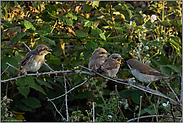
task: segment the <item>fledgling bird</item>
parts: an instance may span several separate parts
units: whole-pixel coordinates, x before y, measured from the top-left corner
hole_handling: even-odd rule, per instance
[[[36,70],[38,74],[38,71],[40,68],[43,64],[44,63],[45,55],[47,55],[49,52],[50,54],[52,53],[48,51],[52,51],[52,49],[50,49],[45,45],[41,44],[39,45],[33,50],[27,53],[23,60],[22,60],[20,64],[21,64],[22,70],[23,71],[24,71],[26,75],[27,73],[27,71],[34,72],[36,72]]]
[[[180,76],[178,75],[167,75],[163,74],[156,70],[145,64],[141,63],[135,59],[129,59],[127,62],[128,67],[130,68],[131,72],[138,80],[142,82],[149,83],[146,87],[147,87],[153,82],[163,78],[171,78]]]
[[[103,48],[99,48],[95,50],[89,60],[89,68],[93,70],[91,71],[96,71],[105,61],[107,58],[107,56],[111,53],[109,53]]]
[[[98,72],[106,76],[113,77],[118,77],[116,76],[118,72],[120,67],[121,61],[123,59],[120,54],[114,53],[115,54],[111,54],[107,60],[97,69],[97,73]]]

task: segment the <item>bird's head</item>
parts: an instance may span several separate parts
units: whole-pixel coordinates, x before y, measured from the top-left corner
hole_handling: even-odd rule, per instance
[[[114,53],[115,54],[111,54],[109,58],[113,59],[119,63],[121,64],[121,60],[123,59],[120,54]]]
[[[95,56],[102,56],[106,57],[111,54],[109,53],[103,48],[99,48],[95,50],[92,55]]]
[[[39,55],[47,55],[48,53],[50,54],[52,53],[48,51],[52,51],[52,49],[49,49],[46,45],[40,44],[42,45],[38,45],[35,50],[37,51]]]

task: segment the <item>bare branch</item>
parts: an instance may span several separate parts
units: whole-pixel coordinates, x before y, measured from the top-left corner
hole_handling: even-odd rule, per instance
[[[95,105],[93,101],[93,122],[95,122]]]
[[[53,105],[58,113],[63,119],[65,122],[66,120],[63,116],[58,110],[55,104],[47,97],[48,101],[50,101]]]
[[[7,62],[6,63],[6,64],[13,68],[22,73],[24,73],[24,72],[15,67]]]
[[[163,79],[170,89],[176,98],[178,102],[180,102],[179,98],[177,96],[174,91],[171,87],[166,80]]]
[[[6,70],[10,67],[9,66],[2,72],[1,77],[5,71],[8,71]]]
[[[65,96],[65,100],[66,110],[67,122],[69,122],[69,116],[68,109],[67,98],[67,94]],[[67,91],[66,78],[64,73],[64,83],[65,93],[67,93]],[[62,66],[62,67],[64,71],[63,63]]]
[[[153,104],[155,110],[156,116],[156,122],[158,122],[158,117],[155,105]]]
[[[142,98],[142,96],[140,96],[140,104],[139,108],[138,121],[136,122],[139,122],[141,110]]]
[[[62,94],[63,95],[47,100],[50,101],[48,100],[53,100],[58,99],[69,93],[73,90],[79,87],[89,81],[92,77],[91,75],[89,78],[82,83],[74,87],[68,91],[66,92],[68,93]]]

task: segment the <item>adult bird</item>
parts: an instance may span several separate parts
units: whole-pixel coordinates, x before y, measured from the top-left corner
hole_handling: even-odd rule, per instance
[[[129,68],[131,71],[131,72],[136,78],[137,79],[142,82],[149,83],[146,87],[150,87],[148,86],[153,82],[163,78],[171,78],[180,76],[178,75],[166,75],[162,73],[161,73],[158,71],[145,64],[139,62],[138,60],[134,59],[129,59],[127,62],[127,64]]]

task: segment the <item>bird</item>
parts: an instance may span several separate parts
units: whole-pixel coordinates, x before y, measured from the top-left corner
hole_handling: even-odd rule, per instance
[[[142,82],[146,83],[150,83],[145,87],[148,88],[151,83],[160,79],[165,78],[172,78],[180,76],[178,75],[166,75],[162,73],[161,73],[158,71],[145,64],[139,62],[138,60],[134,59],[129,59],[127,62],[127,64],[129,68],[131,71],[131,72],[135,77],[137,79]]]
[[[114,78],[115,76],[117,79],[117,76],[116,76],[118,72],[120,67],[121,61],[123,59],[120,54],[114,53],[112,54],[111,54],[107,60],[97,69],[97,73],[98,72],[106,76]]]
[[[91,69],[93,69],[91,70],[96,72],[99,67],[104,63],[107,58],[108,54],[109,55],[111,54],[109,53],[103,48],[98,48],[95,50],[94,51],[92,54],[92,55],[89,60],[89,65],[87,66]]]
[[[21,62],[22,63],[18,63],[21,65],[22,72],[23,71],[26,75],[28,71],[31,72],[37,72],[38,74],[38,71],[43,64],[44,63],[45,55],[49,54],[47,53],[51,54],[52,53],[48,51],[52,51],[52,49],[49,49],[46,45],[42,44],[41,44],[39,45],[33,50],[27,53],[26,55]]]

